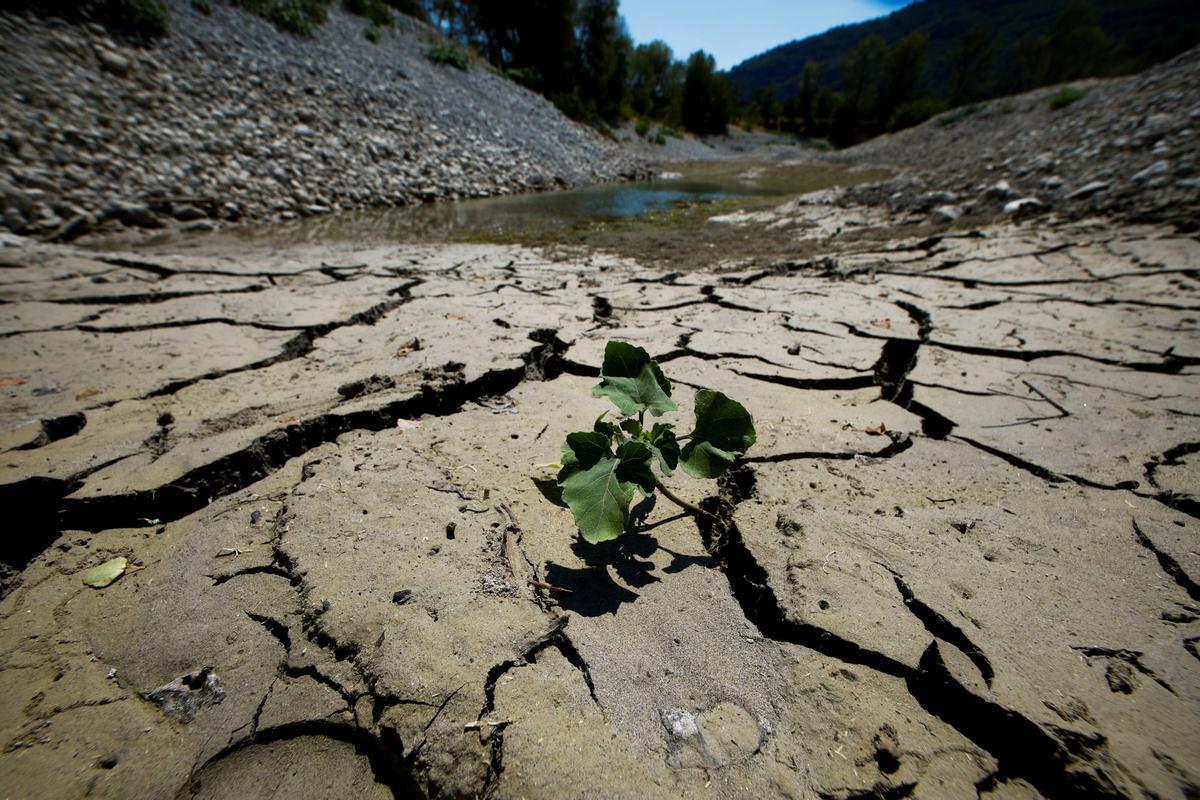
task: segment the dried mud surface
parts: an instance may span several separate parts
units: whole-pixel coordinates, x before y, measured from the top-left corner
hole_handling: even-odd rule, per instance
[[[828,194],[778,209],[799,242],[822,243],[823,257],[740,271],[662,273],[599,252],[568,257],[503,245],[319,247],[193,255],[90,253],[9,238],[0,250],[0,492],[8,515],[0,621],[0,782],[11,797],[637,797],[952,798],[1195,797],[1200,790],[1200,423],[1200,242],[1162,227],[1115,226],[1103,220],[989,227],[908,238],[878,209],[843,207]],[[605,340],[641,343],[664,364],[686,417],[693,387],[716,387],[744,401],[757,419],[759,442],[719,485],[677,477],[671,485],[722,518],[702,525],[665,502],[640,509],[638,529],[609,547],[584,546],[538,465],[556,460],[565,433],[588,427],[606,405],[589,394]],[[84,586],[79,573],[119,554],[141,567],[101,590]]]

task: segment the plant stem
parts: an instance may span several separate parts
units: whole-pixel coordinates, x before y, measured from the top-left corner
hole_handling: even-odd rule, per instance
[[[669,500],[692,514],[704,516],[716,521],[719,519],[716,516],[693,504],[677,496],[665,486],[657,476],[655,476],[655,487]]]

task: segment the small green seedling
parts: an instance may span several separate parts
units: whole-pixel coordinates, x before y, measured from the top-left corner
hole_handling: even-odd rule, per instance
[[[606,420],[607,411],[597,419],[592,430],[567,435],[557,482],[584,539],[592,544],[617,538],[626,530],[635,489],[650,497],[657,488],[668,499],[695,515],[707,513],[677,497],[665,487],[653,470],[654,463],[663,475],[670,475],[678,465],[693,478],[718,478],[757,440],[752,417],[742,405],[718,391],[700,390],[695,394],[695,427],[689,434],[677,437],[671,424],[657,423],[645,428],[645,412],[657,417],[679,408],[671,397],[672,385],[643,348],[619,341],[607,342],[599,384],[593,390],[593,396],[609,396],[622,414],[617,422]]]

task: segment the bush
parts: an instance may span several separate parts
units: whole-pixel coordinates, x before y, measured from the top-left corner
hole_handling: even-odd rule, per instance
[[[666,139],[661,131],[655,134],[655,136],[653,140],[656,145],[662,146],[666,144]]]
[[[925,95],[897,107],[888,123],[888,130],[892,132],[915,126],[929,119],[945,110],[945,103],[939,98],[929,95]]]
[[[938,121],[944,128],[955,124],[965,118],[979,112],[983,107],[978,104],[960,107],[949,113],[942,116]]]
[[[421,20],[428,21],[426,12],[421,0],[383,0],[386,4],[402,14],[416,18]]]
[[[96,0],[85,5],[95,9],[94,13],[101,23],[122,33],[149,38],[165,36],[168,31],[168,12],[166,6],[158,0]]]
[[[650,129],[650,121],[641,118],[635,125],[635,131],[637,135],[642,138],[646,138],[648,136]]]
[[[325,22],[327,13],[327,0],[234,0],[236,4],[245,9],[265,18],[281,30],[299,35],[311,35],[315,27]]]
[[[52,16],[74,21],[90,20],[99,23],[113,32],[141,39],[151,39],[166,35],[168,31],[168,10],[160,0],[77,0],[10,0],[4,6],[5,10],[18,11],[27,11],[40,16]]]
[[[206,16],[212,15],[212,7],[209,0],[191,0],[190,4],[193,9]]]
[[[393,20],[391,12],[382,0],[343,0],[343,7],[349,12],[367,18],[375,26],[392,26]]]
[[[373,24],[366,27],[363,31],[363,36],[372,43],[377,43],[381,36],[382,30],[377,26]]]
[[[568,118],[578,121],[587,121],[591,116],[588,109],[579,96],[578,90],[572,89],[571,91],[554,95],[551,99],[554,105]]]
[[[536,90],[541,86],[542,81],[542,77],[540,73],[537,69],[530,67],[523,68],[506,68],[503,73],[508,79],[528,88]]]
[[[447,43],[432,46],[426,52],[426,57],[435,64],[443,64],[452,66],[464,71],[469,69],[469,56],[466,51],[456,45]]]
[[[1071,86],[1066,86],[1050,97],[1048,104],[1051,110],[1058,110],[1071,104],[1086,96],[1086,90]]]

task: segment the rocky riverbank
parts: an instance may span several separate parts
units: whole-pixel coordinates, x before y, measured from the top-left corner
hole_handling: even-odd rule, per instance
[[[885,206],[912,221],[928,220],[947,225],[965,216],[967,225],[995,215],[1022,216],[1054,214],[1076,219],[1097,214],[1127,221],[1169,223],[1191,232],[1200,228],[1200,62],[1199,47],[1137,75],[1108,80],[1081,81],[951,110],[917,127],[878,138],[830,156],[833,160],[908,168],[908,172],[892,181],[852,191],[849,199]]]
[[[225,220],[287,218],[364,207],[525,192],[645,175],[643,164],[591,129],[568,120],[543,98],[512,83],[476,59],[467,71],[430,61],[425,52],[438,37],[430,27],[403,16],[373,44],[362,36],[368,22],[332,7],[328,22],[307,39],[280,32],[264,20],[223,3],[214,3],[206,15],[184,0],[170,0],[171,35],[148,49],[113,40],[100,28],[0,14],[0,199],[0,224],[13,232],[60,240],[123,226],[157,228],[172,220],[204,229]]]

